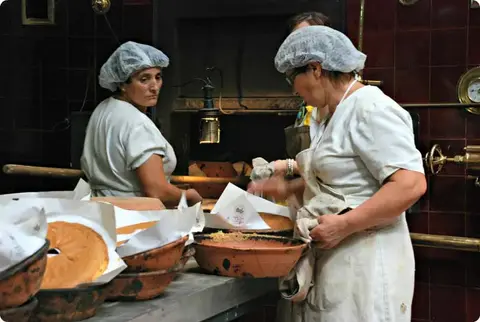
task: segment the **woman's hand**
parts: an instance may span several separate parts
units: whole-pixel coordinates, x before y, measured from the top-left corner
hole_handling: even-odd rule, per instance
[[[348,223],[346,219],[343,215],[333,215],[328,215],[318,216],[318,224],[310,233],[311,238],[318,243],[318,247],[324,249],[330,249],[336,246],[344,239],[349,236],[352,232],[350,231]]]
[[[275,161],[274,162],[274,175],[280,175],[285,176],[287,171],[288,165],[288,164],[287,160],[277,160]]]
[[[197,203],[202,201],[203,199],[198,192],[194,189],[189,189],[187,190],[186,191],[186,198],[189,205],[190,206],[197,204]]]
[[[274,176],[274,177],[267,179],[254,182],[250,183],[248,187],[248,192],[254,194],[261,193],[268,197],[272,197],[276,200],[285,200],[292,192],[290,191],[289,184],[283,177],[278,176]]]

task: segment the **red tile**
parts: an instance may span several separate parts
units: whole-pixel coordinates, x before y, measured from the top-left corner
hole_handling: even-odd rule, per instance
[[[367,56],[367,60],[366,63],[367,67],[394,67],[394,33],[389,31],[387,32],[364,32],[364,43],[363,50]]]
[[[395,1],[373,0],[365,1],[365,10],[364,31],[393,31],[394,27],[395,19],[395,13],[396,5]]]
[[[134,40],[140,42],[149,43],[153,42],[152,28],[153,18],[153,12],[152,7],[147,5],[148,6],[133,6],[129,7],[124,14],[123,20],[122,35],[125,38]],[[138,21],[142,21],[144,23],[139,24]]]
[[[82,68],[86,69],[89,68],[93,68],[93,57],[95,53],[94,48],[95,43],[95,39],[91,38],[87,38],[83,39],[69,39],[69,68]]]
[[[65,100],[67,96],[68,89],[67,84],[67,73],[65,69],[50,68],[47,70],[42,70],[42,82],[43,86],[41,87],[42,95],[42,99],[51,100]],[[44,108],[48,108],[46,105]]]
[[[454,108],[432,108],[430,111],[430,132],[431,138],[436,139],[465,139],[466,122],[465,118],[466,114],[462,109]]]
[[[480,289],[475,289],[471,288],[473,289],[467,289],[467,298],[466,302],[467,306],[467,321],[478,321],[480,318]]]
[[[429,108],[408,108],[407,110],[411,113],[415,113],[419,115],[420,123],[419,129],[419,133],[420,137],[424,138],[428,138],[429,136]]]
[[[476,10],[469,10],[469,25],[472,26],[480,27],[480,10],[478,9],[474,9]]]
[[[478,40],[480,32],[480,28],[470,28],[469,32],[468,47],[469,50],[468,55],[468,63],[469,65],[473,65],[480,64],[480,43]],[[479,10],[475,10],[480,12],[480,8]]]
[[[407,221],[410,232],[419,233],[427,233],[429,232],[429,228],[428,224],[429,220],[429,213],[427,212],[422,212],[420,213],[408,213],[406,216]]]
[[[380,88],[384,93],[394,99],[394,68],[368,68],[364,70],[363,78],[367,80],[380,80],[384,82]]]
[[[90,1],[68,1],[68,9],[69,35],[82,36],[94,36],[94,18],[95,14],[92,9]]]
[[[431,64],[434,66],[453,66],[455,65],[466,66],[466,49],[467,35],[466,28],[461,29],[443,30],[432,30]]]
[[[480,287],[480,258],[477,253],[471,253],[470,258],[469,264],[467,267],[467,286],[472,287]]]
[[[425,29],[430,28],[430,18],[429,20],[431,7],[430,6],[430,1],[420,1],[414,5],[410,6],[406,6],[401,4],[397,0],[397,28],[400,30]]]
[[[476,238],[480,238],[480,212],[475,212],[477,213],[471,213],[466,215],[466,235],[469,237]]]
[[[466,321],[466,311],[465,313],[466,302],[465,289],[460,287],[450,286],[437,286],[431,285],[430,288],[431,312],[431,319],[438,322]]]
[[[95,15],[96,35],[99,36],[106,36],[109,38],[114,39],[113,34],[119,39],[123,32],[122,27],[122,23],[126,16],[130,16],[132,7],[125,8],[124,11],[122,7],[122,2],[118,1],[112,1],[110,9],[105,15]],[[142,25],[148,25],[152,29],[152,24],[139,18],[139,21],[143,22],[137,24]]]
[[[425,103],[429,102],[429,69],[421,67],[420,68],[410,69],[400,69],[396,71],[395,78],[395,98],[398,103]]]
[[[428,320],[430,317],[430,303],[429,284],[425,283],[415,283],[414,295],[412,307],[412,318],[424,319]]]
[[[466,282],[466,271],[467,263],[464,261],[432,261],[430,264],[431,284],[440,285],[465,286]]]
[[[431,140],[430,144],[433,148],[433,145],[438,144],[442,150],[442,152],[445,156],[452,157],[459,155],[464,155],[464,149],[466,142],[463,138],[458,140]],[[448,162],[443,167],[440,173],[442,175],[465,175],[465,165]]]
[[[68,96],[68,100],[82,100],[86,97],[87,100],[92,100],[94,96],[94,90],[93,92],[94,85],[97,75],[93,76],[93,72],[85,70],[70,70],[68,73],[68,89],[69,87]],[[86,89],[88,84],[88,91]],[[90,80],[88,81],[89,76]]]
[[[355,45],[357,48],[358,46],[358,39],[359,23],[360,1],[361,0],[350,0],[348,1],[347,2],[347,34],[352,41]]]
[[[448,177],[440,176],[435,176],[430,179],[429,194],[430,211],[442,211],[463,212],[465,208],[464,199],[465,201],[465,178],[462,176],[452,176]]]
[[[425,248],[414,247],[415,259],[415,280],[416,282],[429,283],[430,279],[430,265],[428,261],[423,259],[422,258],[421,250],[418,249],[427,249]]]
[[[449,213],[433,212],[429,212],[429,233],[432,234],[438,235],[465,236],[465,213]]]
[[[465,71],[465,67],[432,67],[431,72],[431,103],[458,103],[457,89],[457,85],[458,81],[461,76]]]
[[[467,25],[467,19],[469,8],[469,1],[462,1],[440,0],[433,0],[432,3],[432,28],[439,28],[463,27]]]
[[[395,64],[396,68],[404,68],[420,66],[429,66],[430,48],[430,31],[426,30],[421,31],[400,31],[396,33],[395,46]]]

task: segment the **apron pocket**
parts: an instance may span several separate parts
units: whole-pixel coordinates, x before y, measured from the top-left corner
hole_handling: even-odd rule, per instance
[[[294,158],[300,152],[310,147],[310,141],[311,143],[310,134],[310,126],[300,126],[298,127],[290,126],[284,129],[285,134],[286,148],[287,153],[290,158]]]
[[[309,305],[313,310],[320,311],[328,311],[336,308],[349,298],[351,294],[354,278],[355,279],[353,265],[349,252],[344,249],[336,249],[325,251],[316,249],[317,257],[315,265],[314,284],[307,298]]]

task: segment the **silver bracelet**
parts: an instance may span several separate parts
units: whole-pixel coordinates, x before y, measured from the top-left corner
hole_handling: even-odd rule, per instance
[[[294,166],[293,164],[294,160],[292,159],[287,159],[287,165],[286,176],[293,176],[294,172]]]

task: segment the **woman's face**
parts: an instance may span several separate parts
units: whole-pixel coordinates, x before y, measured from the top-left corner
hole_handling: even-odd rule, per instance
[[[326,96],[325,89],[327,85],[326,82],[325,77],[321,77],[322,71],[320,64],[316,63],[313,63],[306,66],[287,73],[287,77],[289,77],[291,83],[295,94],[301,96],[307,105],[322,107],[326,106]]]
[[[309,22],[307,21],[302,21],[293,28],[292,32],[297,30],[301,28],[311,26]]]
[[[122,93],[127,100],[136,105],[142,107],[152,107],[157,104],[159,93],[163,83],[161,72],[161,68],[149,68],[136,73],[131,76],[130,81],[122,86]]]

